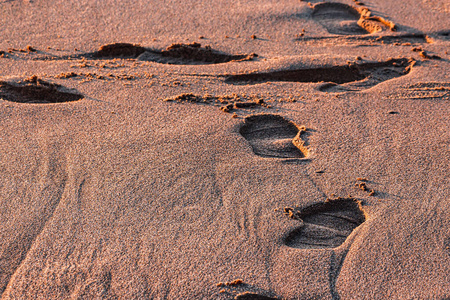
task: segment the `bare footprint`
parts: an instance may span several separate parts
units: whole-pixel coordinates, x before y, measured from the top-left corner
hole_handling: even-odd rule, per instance
[[[208,46],[202,47],[201,44],[195,42],[190,44],[173,44],[162,50],[144,47],[138,44],[124,43],[115,43],[103,45],[96,51],[78,54],[61,56],[53,55],[35,50],[34,55],[31,59],[36,60],[62,60],[87,59],[92,60],[101,59],[106,60],[119,58],[134,59],[142,61],[151,61],[164,64],[176,64],[180,65],[203,64],[215,64],[231,62],[236,62],[252,60],[258,56],[256,53],[246,54],[230,54],[215,50]],[[19,54],[27,50],[17,50]],[[3,53],[6,57],[10,57],[7,53]],[[29,56],[22,55],[22,59]]]
[[[302,82],[314,83],[327,82],[318,89],[325,92],[333,92],[345,90],[361,90],[369,88],[376,85],[381,82],[405,75],[409,73],[415,61],[407,58],[400,58],[398,59],[390,59],[386,61],[374,62],[366,62],[326,67],[308,68],[303,69],[279,71],[259,73],[237,74],[226,77],[225,82],[232,84],[253,84],[271,81]]]
[[[262,114],[246,117],[244,125],[240,128],[240,133],[250,144],[255,154],[264,157],[289,158],[302,158],[307,156],[307,150],[300,136],[304,131],[305,129],[299,127],[292,122],[287,120],[280,116],[268,114]]]
[[[236,61],[240,61],[251,60],[257,56],[257,54],[242,54],[234,55],[214,50],[210,46],[201,47],[201,44],[195,42],[190,44],[173,44],[164,50],[157,50],[149,48],[145,48],[137,44],[119,43],[110,44],[101,46],[98,51],[84,55],[84,57],[99,58],[136,58],[142,61],[152,61],[167,64],[215,64]]]
[[[361,204],[353,199],[338,199],[312,205],[301,210],[294,215],[303,221],[302,226],[289,233],[285,239],[285,244],[291,247],[303,249],[312,249],[335,248],[341,245],[353,231],[357,227],[365,221],[365,216],[361,208]]]
[[[245,292],[237,295],[236,296],[234,299],[239,300],[276,300],[279,298],[270,297],[254,293],[249,292]]]
[[[357,91],[367,89],[383,82],[409,74],[413,65],[415,64],[415,60],[403,58],[405,59],[392,59],[384,62],[370,63],[358,65],[358,72],[364,78],[361,80],[352,82],[352,81],[339,85],[335,84],[325,84],[318,88],[323,92]]]
[[[358,20],[360,19],[360,15],[359,11],[355,8],[351,6],[345,4],[339,3],[319,3],[314,6],[312,15],[314,20],[323,26],[329,33],[343,35],[361,35],[366,34],[369,32],[358,25]]]
[[[439,31],[435,34],[439,35],[437,36],[443,39],[449,40],[450,38],[450,30],[448,29]]]
[[[111,58],[128,57],[135,58],[146,51],[146,49],[138,44],[122,43],[114,43],[112,44],[102,45],[98,51],[92,53],[92,57],[99,58]]]
[[[392,31],[396,31],[396,25],[392,22],[385,19],[379,16],[374,16],[368,8],[364,7],[355,7],[341,3],[330,3],[318,3],[314,5],[312,15],[313,19],[324,27],[330,33],[340,35],[362,35],[370,33],[374,33],[388,29]]]
[[[203,47],[198,43],[192,43],[190,44],[173,44],[164,50],[160,51],[149,49],[138,58],[139,60],[152,61],[169,64],[215,64],[236,61],[242,61],[251,60],[258,56],[254,53],[250,54],[233,55],[214,50],[210,46]]]
[[[414,84],[403,87],[400,89],[393,90],[389,96],[389,98],[396,99],[427,100],[440,101],[446,101],[450,100],[450,82],[419,82]]]
[[[37,78],[36,75],[22,81],[16,82],[10,82],[0,81],[0,98],[9,101],[23,103],[38,103],[42,104],[47,103],[58,103],[76,101],[84,98],[84,96],[75,92],[70,91],[59,85],[47,82]]]

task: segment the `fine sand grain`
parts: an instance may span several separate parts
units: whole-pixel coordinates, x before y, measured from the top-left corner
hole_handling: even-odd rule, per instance
[[[450,299],[450,19],[448,1],[365,0],[307,1],[124,1],[0,0],[0,157],[0,299]]]

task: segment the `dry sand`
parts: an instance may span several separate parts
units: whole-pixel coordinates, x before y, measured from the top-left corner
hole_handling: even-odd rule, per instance
[[[339,4],[299,1],[84,1],[2,0],[0,6],[0,108],[1,121],[0,232],[0,288],[3,299],[234,299],[450,299],[450,117],[450,9],[448,1],[359,1],[339,0]]]

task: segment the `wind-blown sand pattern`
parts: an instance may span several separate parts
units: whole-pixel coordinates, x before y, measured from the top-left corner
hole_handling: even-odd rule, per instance
[[[241,1],[125,1],[0,0],[0,299],[330,299],[450,299],[450,137],[447,131],[450,126],[450,30],[448,1],[327,0]]]

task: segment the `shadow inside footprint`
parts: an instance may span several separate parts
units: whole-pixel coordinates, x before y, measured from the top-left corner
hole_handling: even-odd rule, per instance
[[[312,205],[303,209],[295,213],[295,217],[303,220],[303,225],[289,233],[285,239],[285,244],[291,247],[303,249],[312,249],[335,248],[341,245],[353,231],[357,227],[365,221],[365,216],[361,208],[361,203],[352,199],[346,199],[338,198],[338,199]]]
[[[58,103],[75,101],[83,99],[83,95],[73,92],[67,90],[62,86],[44,81],[34,76],[19,82],[15,83],[0,81],[0,98],[9,101],[23,103],[38,103],[42,104],[47,103]]]
[[[435,33],[440,37],[444,39],[448,39],[446,40],[450,39],[450,30],[448,29],[444,30],[442,30]]]
[[[253,73],[230,75],[226,77],[225,82],[231,84],[255,84],[269,81],[303,82],[314,83],[326,82],[318,90],[325,92],[335,92],[344,90],[353,90],[357,91],[372,87],[382,82],[408,74],[416,61],[406,58],[394,58],[386,61],[372,62],[359,62],[354,64],[298,69],[269,72]]]
[[[307,154],[307,150],[299,135],[306,130],[287,120],[280,116],[268,114],[262,114],[246,117],[244,125],[240,129],[240,133],[250,144],[255,154],[264,157],[289,158],[304,158]]]
[[[237,296],[233,299],[240,300],[277,300],[277,298],[271,297],[266,296],[254,293],[249,292],[246,292],[235,295]]]
[[[137,44],[121,43],[116,43],[112,44],[109,44],[101,46],[98,51],[92,53],[92,57],[97,58],[114,58],[125,57],[136,58],[147,50],[143,47]]]
[[[314,20],[323,26],[329,33],[343,35],[359,35],[368,34],[369,32],[358,25],[358,21],[361,16],[359,11],[353,7],[342,3],[319,3],[314,6],[312,15]]]
[[[229,54],[214,50],[210,46],[201,47],[201,44],[195,42],[190,44],[173,44],[165,49],[160,51],[148,49],[146,52],[139,56],[139,60],[170,64],[215,64],[236,61],[240,61],[251,60],[258,56],[254,53],[250,54],[235,55]]]
[[[215,64],[236,61],[242,61],[251,60],[258,56],[254,53],[250,54],[237,54],[235,55],[222,52],[215,50],[208,46],[202,47],[201,44],[195,42],[190,44],[173,44],[165,49],[163,50],[158,50],[149,48],[145,48],[137,44],[123,43],[117,43],[104,45],[100,47],[98,51],[79,56],[84,57],[97,59],[112,58],[135,58],[141,61],[151,61],[166,64]]]

